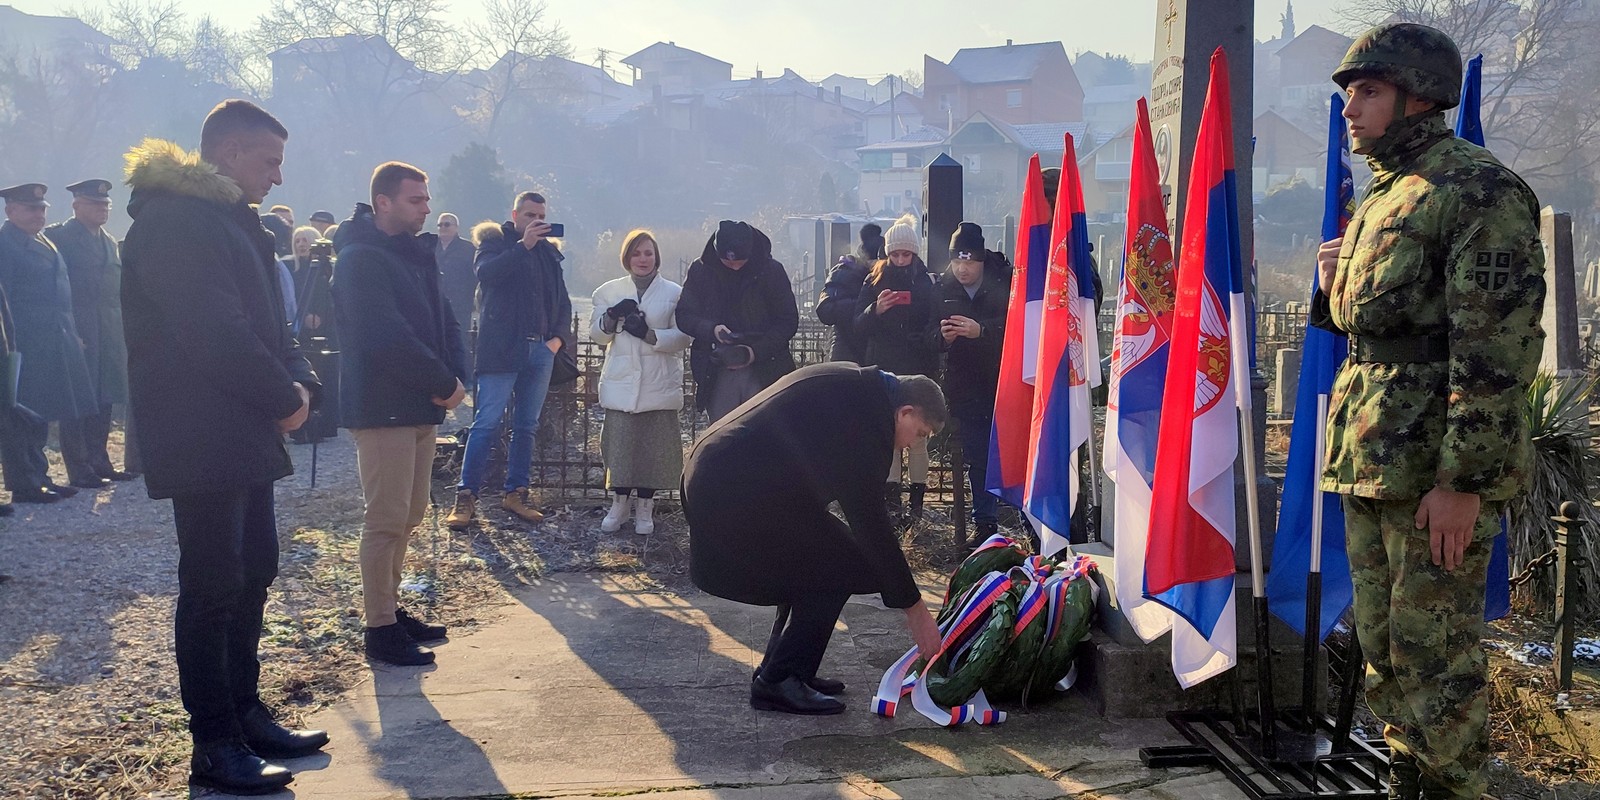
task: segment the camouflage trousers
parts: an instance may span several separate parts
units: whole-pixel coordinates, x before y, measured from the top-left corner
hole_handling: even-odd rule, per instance
[[[1433,564],[1428,530],[1416,530],[1414,519],[1420,499],[1379,500],[1346,495],[1343,499],[1357,633],[1368,664],[1365,683],[1369,708],[1385,725],[1384,737],[1392,749],[1414,756],[1430,790],[1426,796],[1478,799],[1487,787],[1487,658],[1483,650],[1485,587],[1492,538],[1498,533],[1501,502],[1484,502],[1462,564],[1451,573]]]

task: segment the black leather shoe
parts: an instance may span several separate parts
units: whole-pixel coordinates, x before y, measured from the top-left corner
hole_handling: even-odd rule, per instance
[[[826,696],[834,697],[844,693],[846,686],[842,681],[814,676],[805,682],[810,688]]]
[[[39,488],[31,490],[13,490],[12,495],[13,501],[19,503],[29,503],[46,504],[56,502],[63,498],[59,493],[47,488]]]
[[[239,722],[246,744],[254,753],[264,758],[289,759],[307,756],[317,752],[330,741],[327,733],[320,730],[290,730],[280,725],[274,720],[270,711],[260,704],[256,704],[239,715]]]
[[[435,655],[430,649],[420,646],[406,632],[399,622],[390,625],[365,629],[364,634],[365,653],[371,659],[397,666],[420,666],[434,663]]]
[[[79,478],[70,482],[71,486],[81,489],[94,490],[99,490],[111,486],[111,480],[97,476]]]
[[[829,715],[842,713],[846,706],[838,700],[820,693],[794,675],[776,683],[769,682],[758,676],[752,683],[750,704],[754,709],[804,715]]]
[[[114,470],[100,476],[104,479],[115,482],[124,482],[134,480],[140,476],[136,473],[118,470]]]
[[[0,503],[0,517],[6,517],[14,515],[14,507],[9,503]]]
[[[397,622],[414,642],[422,642],[444,640],[447,635],[447,629],[445,625],[426,623],[416,619],[408,614],[404,609],[396,609]]]
[[[260,795],[276,792],[292,782],[292,774],[282,767],[266,763],[241,742],[235,740],[204,746],[197,745],[191,759],[190,785],[217,790],[225,794],[242,795]]]
[[[70,498],[75,496],[79,493],[78,489],[70,485],[66,486],[58,485],[47,481],[44,488],[57,494],[62,498]]]

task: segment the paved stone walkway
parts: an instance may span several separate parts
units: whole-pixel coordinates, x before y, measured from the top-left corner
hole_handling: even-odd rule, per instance
[[[1143,800],[1234,800],[1243,796],[1216,773],[1194,769],[1153,772],[1138,765],[1138,747],[1177,742],[1171,728],[1160,720],[1107,720],[1093,715],[1084,699],[1068,695],[993,728],[940,729],[914,713],[885,721],[867,709],[880,672],[910,646],[899,613],[859,601],[847,606],[824,665],[825,673],[848,682],[849,710],[841,716],[810,719],[749,709],[747,685],[770,627],[770,609],[748,607],[700,594],[688,597],[645,589],[624,576],[559,574],[519,593],[497,622],[437,647],[438,663],[428,669],[376,668],[373,681],[310,721],[329,730],[334,740],[324,755],[289,763],[298,772],[292,797],[361,800],[408,798],[551,797],[590,798],[659,793],[674,800],[810,800],[814,798],[1125,798]]]

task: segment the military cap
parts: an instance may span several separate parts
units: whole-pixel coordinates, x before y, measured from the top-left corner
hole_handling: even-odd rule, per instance
[[[44,206],[48,207],[48,203],[45,199],[47,188],[43,183],[27,183],[0,189],[0,198],[4,198],[5,202]]]
[[[1414,23],[1391,23],[1372,28],[1354,41],[1331,79],[1342,88],[1359,77],[1373,77],[1389,82],[1416,97],[1434,101],[1442,111],[1459,105],[1463,73],[1462,60],[1458,47],[1448,35],[1434,28]]]
[[[109,194],[112,188],[112,182],[102,179],[89,179],[72,184],[65,187],[67,191],[71,192],[74,196],[94,200],[109,201]]]
[[[331,212],[324,210],[318,210],[309,217],[309,222],[318,222],[332,224],[336,224],[337,220]]]

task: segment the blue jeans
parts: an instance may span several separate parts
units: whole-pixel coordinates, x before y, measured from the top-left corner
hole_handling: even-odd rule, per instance
[[[510,491],[528,486],[535,435],[550,382],[555,356],[544,342],[528,342],[527,359],[521,371],[477,374],[474,414],[464,454],[460,488],[479,494],[493,441],[508,405],[513,404],[512,429],[508,450],[504,490]]]
[[[992,410],[971,408],[958,408],[953,415],[957,419],[963,451],[963,458],[966,462],[971,492],[973,520],[975,524],[996,524],[998,520],[998,498],[985,489],[992,422]]]

